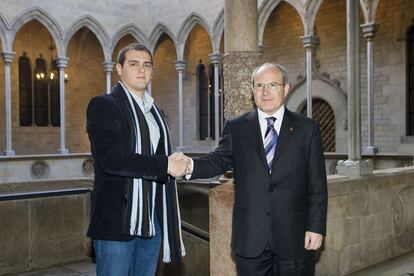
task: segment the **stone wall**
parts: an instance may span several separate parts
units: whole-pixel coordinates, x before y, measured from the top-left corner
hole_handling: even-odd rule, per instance
[[[43,268],[59,264],[84,260],[88,259],[86,252],[88,240],[85,235],[89,220],[90,198],[89,193],[41,198],[0,201],[0,217],[2,222],[0,229],[0,242],[2,249],[0,253],[0,274],[7,274]],[[38,183],[20,183],[4,185],[0,185],[0,195],[13,194],[20,192],[28,193],[49,190],[76,188],[91,188],[91,180],[87,181],[57,181]]]
[[[322,276],[345,275],[414,250],[414,207],[413,203],[414,193],[414,170],[412,166],[406,168],[378,170],[371,176],[353,178],[340,176],[328,176],[328,193],[329,191],[327,234],[316,268],[316,274]],[[229,275],[235,275],[234,264],[230,253],[231,213],[234,194],[232,184],[225,184],[210,190],[210,265],[211,275],[223,275],[224,270]]]

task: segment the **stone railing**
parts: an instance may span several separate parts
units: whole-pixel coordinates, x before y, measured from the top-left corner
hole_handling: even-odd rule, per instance
[[[414,250],[414,171],[413,167],[377,170],[370,176],[352,178],[336,175],[328,176],[328,189],[329,193],[327,235],[317,263],[317,276],[345,275]],[[210,189],[209,203],[210,215],[210,275],[236,275],[230,249],[231,220],[234,192],[232,182],[227,183]]]

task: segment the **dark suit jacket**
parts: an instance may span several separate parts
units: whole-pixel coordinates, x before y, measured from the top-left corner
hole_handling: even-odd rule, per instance
[[[131,240],[132,236],[121,232],[126,223],[127,203],[127,191],[133,178],[140,178],[163,183],[167,180],[167,171],[168,161],[165,153],[162,130],[156,154],[151,156],[144,156],[135,153],[135,140],[132,111],[122,87],[119,83],[112,90],[111,94],[94,97],[90,102],[87,109],[87,129],[91,145],[91,150],[94,161],[95,179],[91,205],[91,219],[87,235],[95,239],[112,240]]]
[[[232,245],[233,252],[244,257],[258,257],[267,246],[282,259],[296,259],[305,255],[304,242],[305,230],[325,235],[327,204],[327,185],[324,158],[319,125],[314,121],[286,109],[282,123],[273,164],[272,175],[269,174],[266,163],[257,110],[248,113],[227,122],[223,132],[223,137],[215,151],[203,157],[194,160],[194,167],[192,178],[204,178],[213,176],[234,168],[235,193],[233,214]]]

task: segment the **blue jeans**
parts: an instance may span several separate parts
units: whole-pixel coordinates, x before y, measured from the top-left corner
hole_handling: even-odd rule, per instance
[[[96,256],[96,270],[97,276],[154,276],[156,273],[158,258],[160,250],[161,240],[160,226],[156,218],[155,221],[155,226],[156,234],[154,237],[147,239],[136,237],[130,241],[93,240]]]

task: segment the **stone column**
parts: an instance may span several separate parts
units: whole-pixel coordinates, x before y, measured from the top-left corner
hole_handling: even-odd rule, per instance
[[[313,55],[313,49],[317,46],[318,42],[318,38],[316,36],[312,35],[306,35],[301,37],[302,42],[306,51],[306,64],[307,86],[306,84],[307,92],[307,116],[312,119],[312,71],[313,59],[312,61]]]
[[[179,146],[177,147],[177,151],[181,151],[184,149],[183,140],[183,75],[185,70],[186,62],[182,60],[178,60],[175,64],[177,72],[178,72],[178,95],[179,105],[178,109],[179,113]]]
[[[362,151],[367,155],[374,155],[378,152],[378,148],[374,144],[374,91],[373,87],[374,77],[374,63],[373,40],[376,29],[376,23],[369,23],[367,24],[361,25],[361,27],[367,42],[367,99],[368,121],[368,143],[367,147]]]
[[[348,160],[344,161],[342,160],[338,161],[337,170],[340,175],[357,176],[371,174],[372,172],[372,160],[361,160],[361,117],[360,110],[361,106],[360,91],[360,67],[359,34],[359,1],[349,0],[346,1],[347,33],[347,90],[348,122]]]
[[[111,84],[112,80],[111,75],[113,71],[114,65],[115,63],[111,61],[105,61],[107,62],[103,62],[104,69],[106,76],[106,92],[108,95],[111,91]]]
[[[224,115],[226,119],[230,118],[253,109],[251,86],[250,79],[253,71],[259,62],[260,54],[258,50],[258,40],[257,36],[258,30],[258,22],[257,1],[245,0],[225,0],[224,15],[225,30],[224,34],[225,44],[224,69],[224,77],[225,99]]]
[[[2,52],[3,57],[5,65],[5,100],[6,122],[6,148],[4,152],[5,156],[13,156],[16,154],[12,148],[12,113],[11,90],[11,65],[13,58],[15,54],[14,52]]]
[[[220,90],[219,92],[220,84],[219,80],[220,81],[219,77],[220,69],[222,62],[222,55],[219,53],[214,53],[209,55],[211,61],[214,66],[214,104],[215,108],[214,112],[215,116],[214,115],[215,120],[214,124],[215,128],[215,136],[214,138],[217,145],[220,137],[220,115],[219,104]]]
[[[70,151],[66,148],[65,135],[65,69],[68,63],[68,58],[64,57],[59,57],[56,61],[59,72],[60,95],[60,147],[58,150],[60,154],[66,154]]]

